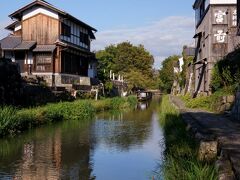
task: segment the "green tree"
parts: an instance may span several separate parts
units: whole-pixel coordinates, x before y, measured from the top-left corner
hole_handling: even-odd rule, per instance
[[[152,65],[153,67],[154,60],[153,56],[145,49],[143,45],[135,46],[128,42],[123,42],[116,45],[111,45],[107,47],[103,50],[96,52],[96,56],[99,61],[98,70],[98,76],[101,81],[107,84],[109,81],[109,74],[110,70],[116,74],[123,75],[125,79],[128,83],[130,88],[134,87],[143,88],[153,88],[154,84],[153,73]]]
[[[174,73],[174,67],[176,64],[179,58],[180,57],[175,55],[167,58],[162,62],[162,66],[159,72],[160,83],[160,88],[163,92],[170,93],[171,91],[172,86],[174,81],[175,76]]]

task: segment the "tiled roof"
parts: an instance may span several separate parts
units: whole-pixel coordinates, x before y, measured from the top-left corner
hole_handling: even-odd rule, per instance
[[[9,36],[8,36],[5,38],[1,40],[0,41],[0,45],[1,49],[6,50],[11,50],[18,46],[20,43],[21,45],[21,37],[19,36],[15,36],[11,35]]]
[[[33,52],[52,52],[56,49],[56,45],[37,45],[35,49],[33,49]]]
[[[6,27],[4,28],[11,31],[13,31],[15,28],[15,24],[16,26],[19,22],[20,21],[16,21],[12,23]]]
[[[36,44],[36,41],[22,41],[21,44],[19,44],[16,48],[15,46],[14,50],[29,50],[33,48]]]

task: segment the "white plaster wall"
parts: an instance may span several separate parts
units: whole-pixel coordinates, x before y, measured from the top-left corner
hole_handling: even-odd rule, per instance
[[[28,52],[27,63],[28,64],[33,64],[33,57],[32,52]]]
[[[94,70],[92,69],[88,69],[88,77],[93,78],[94,78]]]
[[[59,17],[58,13],[52,11],[43,7],[39,8],[41,7],[36,7],[30,10],[25,11],[23,14],[22,20],[25,20],[40,13],[44,14],[45,15],[49,16],[56,19],[59,19]]]
[[[15,25],[15,27],[14,31],[17,31],[22,29],[22,27],[20,23],[19,23]]]
[[[182,56],[179,60],[179,69],[181,73],[183,69],[182,66],[184,65],[184,61]]]
[[[210,0],[210,4],[236,4],[237,2],[237,0]]]

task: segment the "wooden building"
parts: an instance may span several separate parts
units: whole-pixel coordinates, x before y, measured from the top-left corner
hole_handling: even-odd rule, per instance
[[[193,6],[194,11],[195,9],[196,21],[196,34],[194,37],[196,40],[196,51],[194,61],[195,91],[195,95],[201,93],[207,95],[211,94],[211,89],[210,87],[212,70],[217,61],[223,58],[225,55],[234,50],[235,47],[239,44],[240,40],[237,36],[237,0],[196,0]]]
[[[67,13],[42,0],[37,0],[8,15],[14,22],[6,27],[6,29],[11,31],[11,35],[8,36],[0,41],[2,51],[5,58],[10,58],[19,65],[19,70],[22,76],[39,76],[44,78],[50,87],[51,86],[72,87],[73,84],[82,85],[92,85],[97,82],[96,77],[96,68],[97,62],[94,53],[91,52],[91,41],[95,39],[94,34],[97,30]]]

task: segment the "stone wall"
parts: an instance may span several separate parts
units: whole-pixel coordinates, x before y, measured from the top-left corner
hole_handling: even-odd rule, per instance
[[[231,111],[232,106],[233,107],[235,100],[235,96],[233,95],[227,95],[229,96],[225,96],[221,97],[219,103],[216,104],[217,107],[216,108],[217,112],[221,112],[222,113],[226,111]]]
[[[89,77],[84,77],[76,75],[64,74],[54,74],[54,75],[50,73],[32,73],[34,74],[30,76],[34,76],[43,78],[46,82],[49,87],[53,86],[53,82],[55,82],[55,86],[60,87],[72,88],[72,86],[73,84],[78,85],[90,86],[92,85],[91,78]],[[20,74],[24,77],[29,77],[29,75],[25,74]]]
[[[232,117],[236,120],[240,121],[240,87],[238,91],[236,94],[235,104],[234,105],[232,109]]]

